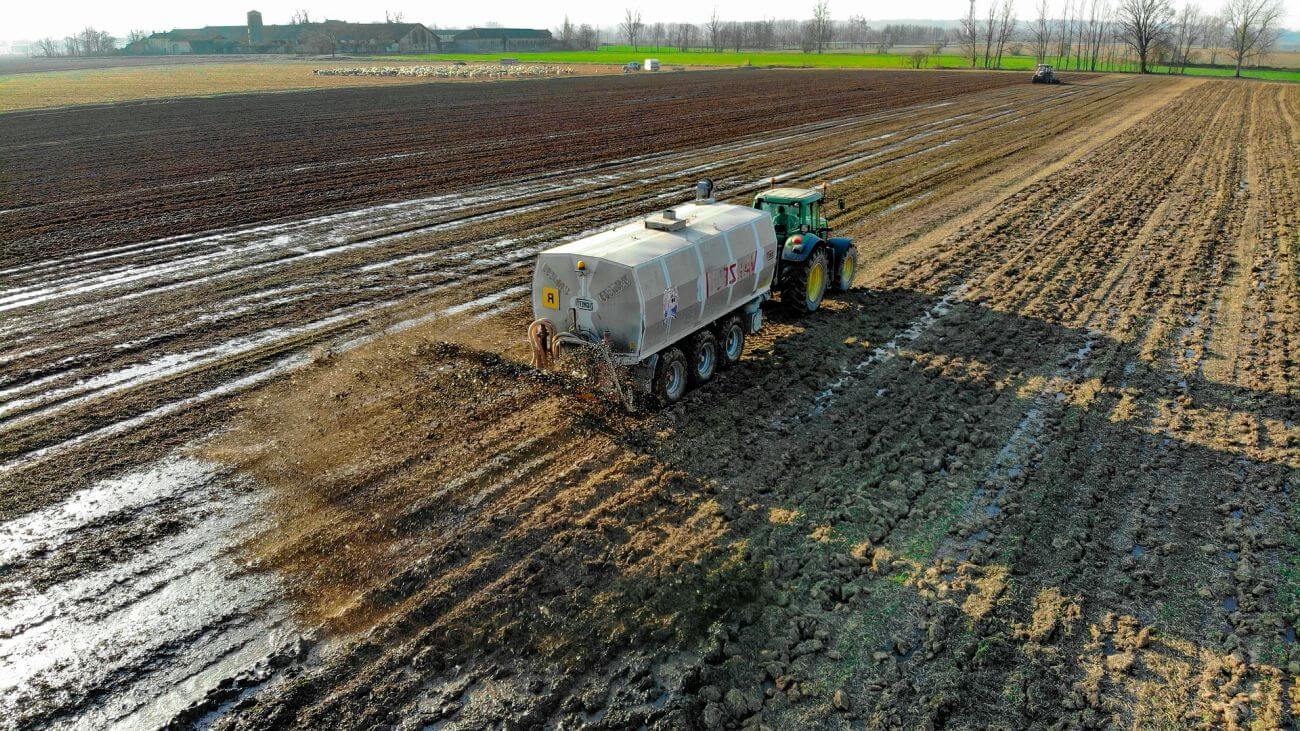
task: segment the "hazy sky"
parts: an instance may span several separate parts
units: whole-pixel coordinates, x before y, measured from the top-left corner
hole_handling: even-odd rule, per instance
[[[608,25],[616,24],[625,6],[640,7],[646,21],[706,20],[715,4],[707,0],[570,0],[543,2],[519,0],[486,0],[451,3],[417,3],[392,0],[365,2],[342,0],[249,0],[239,5],[223,0],[5,0],[0,8],[0,38],[13,40],[63,36],[88,24],[121,36],[131,29],[166,30],[176,27],[243,24],[247,9],[260,9],[267,24],[286,23],[295,9],[306,8],[312,17],[354,21],[382,20],[385,9],[403,12],[408,20],[448,27],[462,27],[494,21],[509,25],[551,28],[558,24],[566,12],[574,21]],[[831,12],[837,19],[860,13],[869,19],[910,18],[956,19],[965,7],[965,0],[909,0],[898,2],[830,0]],[[802,17],[814,0],[717,0],[716,5],[722,17],[740,19]],[[1288,11],[1287,25],[1300,27],[1300,0],[1284,0]],[[1019,16],[1029,17],[1037,0],[1017,0]],[[1219,0],[1201,0],[1201,6],[1208,9],[1219,4]]]

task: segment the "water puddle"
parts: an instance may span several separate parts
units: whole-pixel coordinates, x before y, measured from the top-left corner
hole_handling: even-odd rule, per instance
[[[263,526],[262,495],[225,476],[221,468],[201,460],[172,456],[141,470],[99,482],[58,504],[0,525],[0,555],[8,566],[6,588],[14,597],[0,617],[0,717],[19,720],[36,711],[56,710],[78,726],[94,728],[163,727],[185,709],[230,683],[231,679],[279,654],[296,658],[305,632],[291,617],[276,575],[248,572],[233,551],[238,541]],[[36,592],[27,580],[66,563],[71,556],[81,568],[63,576],[56,570],[53,584]],[[116,547],[103,544],[102,524],[111,524],[115,539],[143,541],[120,556]],[[177,525],[176,531],[152,538],[151,529],[163,522]]]

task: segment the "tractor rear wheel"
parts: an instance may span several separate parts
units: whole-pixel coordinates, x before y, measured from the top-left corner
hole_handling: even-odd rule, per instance
[[[690,383],[695,386],[703,385],[713,379],[716,372],[719,360],[719,354],[718,340],[711,330],[702,330],[692,337],[689,351],[690,371]]]
[[[850,245],[841,257],[841,262],[838,268],[835,284],[836,289],[842,291],[848,290],[852,287],[853,279],[856,273],[858,261],[858,255],[855,246]]]
[[[689,381],[687,361],[681,350],[675,347],[670,347],[659,354],[652,386],[653,395],[662,403],[667,404],[677,403],[685,393]]]
[[[738,363],[743,352],[746,335],[746,330],[740,317],[732,315],[722,320],[717,330],[719,356],[717,365],[721,369],[727,369]]]
[[[782,291],[782,300],[797,312],[811,313],[819,309],[830,281],[828,259],[824,249],[818,248],[794,272],[789,281]]]

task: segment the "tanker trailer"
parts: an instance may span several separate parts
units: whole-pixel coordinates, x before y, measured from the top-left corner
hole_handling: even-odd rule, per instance
[[[715,202],[710,180],[696,185],[696,200],[662,210],[654,215],[541,252],[536,262],[531,295],[535,320],[528,330],[536,365],[544,368],[561,347],[592,348],[612,365],[629,369],[635,383],[665,403],[677,402],[690,387],[708,382],[718,371],[739,362],[747,335],[758,331],[762,323],[761,305],[784,275],[792,280],[814,262],[826,269],[831,255],[810,253],[848,245],[848,239],[823,241],[805,227],[806,247],[778,240],[773,210],[761,200],[750,207]],[[825,286],[815,293],[818,304]],[[788,203],[778,208],[786,216]]]

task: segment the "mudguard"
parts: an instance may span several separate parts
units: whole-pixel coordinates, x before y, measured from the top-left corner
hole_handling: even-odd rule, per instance
[[[786,243],[782,248],[781,255],[782,260],[790,262],[800,263],[806,260],[817,247],[820,243],[821,245],[825,241],[813,233],[796,234],[803,237],[798,252],[789,242],[789,238],[787,238]]]
[[[852,239],[845,237],[832,237],[825,240],[830,245],[834,251],[837,259],[852,245]]]
[[[802,245],[799,251],[794,251],[792,246],[788,244],[782,248],[782,260],[790,262],[804,262],[818,246],[828,246],[831,250],[833,260],[832,264],[838,266],[842,256],[852,244],[852,240],[847,237],[831,237],[824,240],[813,233],[802,234]]]

